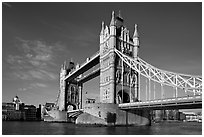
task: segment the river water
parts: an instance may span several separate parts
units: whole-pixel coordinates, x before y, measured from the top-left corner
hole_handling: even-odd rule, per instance
[[[153,123],[152,126],[133,126],[125,127],[127,126],[113,127],[106,127],[86,126],[82,126],[69,123],[54,123],[42,122],[27,122],[7,121],[3,121],[2,124],[2,134],[5,135],[201,135],[202,133],[202,123],[191,122],[173,123]]]

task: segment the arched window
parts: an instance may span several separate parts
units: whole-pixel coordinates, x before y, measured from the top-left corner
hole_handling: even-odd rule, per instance
[[[71,92],[72,94],[75,90],[75,87],[73,86],[71,86]]]
[[[131,84],[134,88],[136,83],[137,78],[135,73],[132,77]]]
[[[130,71],[127,75],[127,84],[129,85],[131,82],[131,78]]]
[[[127,75],[128,75],[125,71],[124,75],[124,79],[123,84],[127,84]]]
[[[121,78],[121,74],[120,70],[117,70],[116,75],[116,83],[120,83]]]

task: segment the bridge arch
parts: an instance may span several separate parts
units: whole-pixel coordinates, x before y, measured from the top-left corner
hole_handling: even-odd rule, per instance
[[[73,104],[69,103],[68,103],[67,107],[67,111],[70,111],[78,109],[77,108],[77,106]]]
[[[117,93],[117,99],[116,100],[117,104],[124,103],[129,103],[130,102],[130,98],[129,93],[125,90],[119,90]]]

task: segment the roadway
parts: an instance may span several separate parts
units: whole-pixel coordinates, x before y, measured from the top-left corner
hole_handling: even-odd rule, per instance
[[[194,96],[190,97],[184,97],[172,98],[166,99],[154,100],[142,102],[135,102],[119,104],[119,108],[122,109],[126,110],[135,109],[151,109],[155,110],[164,109],[191,109],[202,108],[202,96]]]

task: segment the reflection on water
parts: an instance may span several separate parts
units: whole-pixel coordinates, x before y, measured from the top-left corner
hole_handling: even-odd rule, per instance
[[[196,135],[201,135],[202,133],[202,123],[186,122],[188,123],[155,123],[151,125],[153,126],[134,126],[125,127],[127,126],[115,127],[105,127],[87,126],[83,126],[67,123],[58,123],[36,122],[21,122],[7,121],[3,121],[2,124],[2,134],[5,135],[9,135],[13,134],[18,135],[24,134],[29,135],[27,134],[36,135],[71,135],[90,135],[88,134],[97,135],[174,135],[189,135],[187,134]]]

